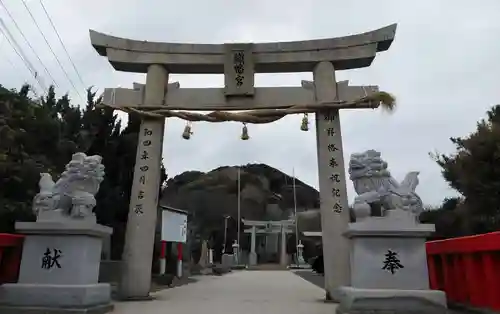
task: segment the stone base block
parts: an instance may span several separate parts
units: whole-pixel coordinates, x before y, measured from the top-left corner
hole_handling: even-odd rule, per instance
[[[288,269],[311,269],[311,265],[307,264],[292,264],[288,266]]]
[[[249,265],[252,266],[257,265],[257,254],[254,252],[250,252],[249,255]]]
[[[5,284],[0,286],[0,305],[4,306],[19,307],[44,307],[58,309],[87,309],[104,305],[109,305],[111,301],[111,288],[109,284],[103,283],[90,285],[62,285],[40,284]]]
[[[444,314],[448,312],[445,292],[436,290],[404,290],[382,289],[361,289],[350,287],[340,287],[335,293],[339,298],[339,305],[336,311],[337,314]]]
[[[425,247],[426,236],[434,231],[434,225],[428,224],[418,224],[414,217],[400,210],[393,210],[388,217],[371,217],[355,223],[350,223],[344,235],[351,239],[351,253],[350,258],[351,276],[350,285],[362,289],[429,290],[426,248]]]
[[[227,267],[233,267],[231,266],[236,263],[234,263],[234,258],[232,254],[224,254],[223,253],[221,262],[222,266]]]
[[[248,265],[242,264],[235,264],[237,265],[232,265],[231,268],[233,270],[240,270],[247,269],[248,267]]]
[[[137,302],[148,301],[152,301],[156,299],[154,297],[150,295],[146,296],[132,296],[122,297],[118,295],[117,298],[118,301],[125,302]]]
[[[4,306],[0,305],[0,314],[102,314],[112,312],[114,307],[111,303],[106,305],[101,305],[88,308],[60,308],[38,307],[10,306]]]
[[[23,284],[64,285],[92,285],[98,282],[99,269],[101,257],[102,237],[112,233],[112,228],[96,224],[91,224],[79,221],[71,222],[16,222],[16,231],[26,235],[23,247],[18,283]]]

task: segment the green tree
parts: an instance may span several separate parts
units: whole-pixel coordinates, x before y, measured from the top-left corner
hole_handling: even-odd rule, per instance
[[[442,169],[443,176],[450,186],[459,192],[464,198],[463,204],[468,214],[466,219],[469,220],[472,232],[485,232],[498,230],[500,218],[500,104],[491,108],[487,113],[487,118],[478,122],[476,131],[465,137],[450,138],[456,148],[456,152],[449,155],[442,154],[433,156],[435,160]]]
[[[421,223],[430,223],[435,225],[435,232],[430,239],[436,240],[468,235],[471,233],[468,227],[468,222],[467,218],[468,214],[462,203],[462,199],[457,197],[445,198],[441,206],[434,208],[428,208],[420,214],[419,219]]]
[[[40,177],[40,172],[50,172],[57,167],[50,155],[59,147],[59,132],[58,125],[55,121],[51,109],[43,104],[37,104],[28,97],[29,85],[24,85],[19,92],[12,90],[8,90],[0,86],[0,232],[12,232],[15,220],[30,220],[34,218],[31,211],[31,201],[38,190],[37,184]]]

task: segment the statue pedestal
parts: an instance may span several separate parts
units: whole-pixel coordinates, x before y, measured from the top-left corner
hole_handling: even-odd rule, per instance
[[[226,267],[231,268],[233,265],[234,267],[234,258],[233,254],[224,253],[222,256],[221,261],[221,265],[224,267]]]
[[[257,253],[255,252],[250,252],[249,255],[249,263],[247,263],[251,266],[257,265]]]
[[[16,230],[26,236],[24,243],[18,283],[12,284],[5,284],[0,286],[0,313],[65,313],[105,313],[112,310],[110,284],[98,283],[99,268],[103,238],[113,233],[111,228],[86,221],[67,220],[59,222],[55,221],[21,222],[16,223]]]
[[[351,270],[351,287],[340,287],[335,294],[340,303],[336,313],[373,313],[373,311],[391,311],[391,313],[406,313],[410,310],[420,313],[446,313],[446,296],[443,291],[429,290],[427,263],[425,245],[426,237],[435,230],[434,225],[417,223],[415,217],[405,212],[397,210],[388,212],[388,217],[368,217],[359,222],[349,224],[348,229],[344,234],[351,242],[350,266]]]

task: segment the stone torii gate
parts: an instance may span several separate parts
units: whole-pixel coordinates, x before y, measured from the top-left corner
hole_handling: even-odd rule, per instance
[[[251,227],[244,230],[244,233],[249,233],[251,238],[250,242],[250,246],[249,259],[248,264],[252,266],[257,264],[256,241],[256,234],[279,234],[280,244],[279,253],[280,264],[287,267],[287,254],[286,250],[287,240],[287,234],[294,233],[294,231],[291,227],[295,226],[295,219],[291,220],[271,221],[260,221],[241,219],[245,227]]]
[[[117,71],[147,73],[145,85],[137,84],[131,89],[105,89],[104,103],[115,107],[138,106],[145,108],[153,106],[163,106],[167,109],[188,110],[193,111],[286,108],[299,104],[332,103],[339,100],[350,101],[369,95],[379,89],[375,86],[349,86],[347,81],[336,83],[335,71],[366,67],[370,65],[378,52],[388,50],[395,36],[396,24],[369,32],[345,37],[292,42],[229,44],[190,44],[146,42],[110,36],[90,30],[91,44],[101,56],[105,56]],[[151,278],[151,266],[156,219],[165,118],[143,116],[140,130],[123,258],[123,272],[119,290],[122,297],[132,299],[149,298]],[[339,114],[337,109],[316,112],[316,122],[322,234],[325,266],[325,288],[328,298],[337,299],[334,293],[337,287],[350,285],[349,242],[342,235],[349,221],[349,216]],[[302,87],[254,87],[254,73],[305,72],[313,71],[314,82],[303,82]],[[225,88],[179,88],[179,83],[168,84],[169,73],[194,74],[225,74]],[[374,104],[358,104],[355,108],[374,108]]]

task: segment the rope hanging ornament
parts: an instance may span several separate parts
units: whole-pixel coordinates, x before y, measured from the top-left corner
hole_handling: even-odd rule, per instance
[[[186,139],[184,140],[189,140],[191,136],[194,133],[191,130],[191,124],[192,124],[189,120],[186,124],[186,125],[182,134],[182,138]]]
[[[190,122],[199,121],[219,123],[231,121],[244,123],[261,124],[274,122],[290,114],[303,114],[314,113],[319,111],[337,109],[376,108],[380,106],[384,109],[391,111],[395,108],[396,104],[395,99],[391,94],[384,92],[378,92],[360,98],[354,101],[337,101],[325,103],[319,103],[304,105],[295,105],[287,108],[273,109],[262,109],[250,110],[239,112],[216,111],[206,114],[194,112],[172,110],[168,109],[168,104],[157,106],[146,106],[142,105],[124,106],[116,105],[114,101],[110,104],[101,103],[97,106],[104,106],[130,113],[135,113],[144,117],[157,118],[165,118],[176,117]]]
[[[241,140],[248,140],[250,138],[248,133],[248,129],[246,125],[246,123],[243,123],[242,133],[241,136]]]
[[[300,128],[302,132],[303,131],[307,131],[309,130],[309,126],[308,115],[307,113],[304,113],[304,115],[302,119],[302,123]]]

